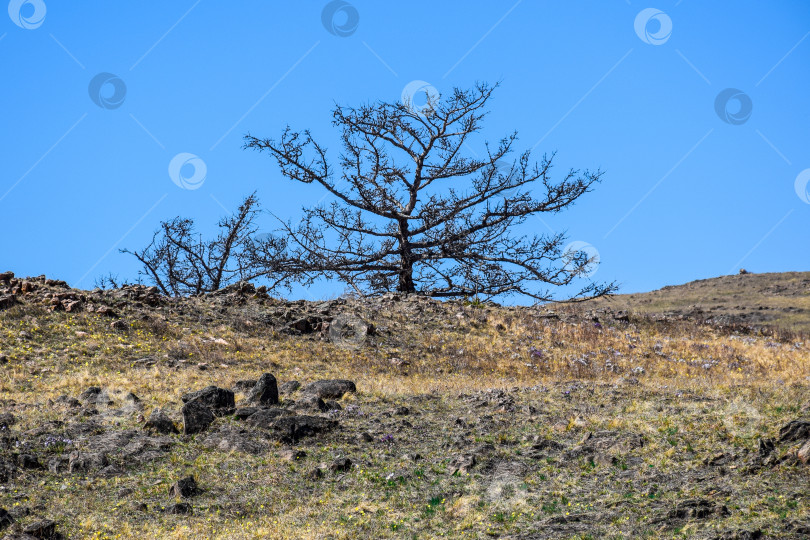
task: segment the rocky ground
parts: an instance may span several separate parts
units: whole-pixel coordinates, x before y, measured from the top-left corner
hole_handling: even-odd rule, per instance
[[[0,275],[0,533],[9,538],[484,538],[798,538],[810,536],[810,340],[788,332],[771,334],[712,326],[676,317],[651,317],[589,305],[523,308],[390,295],[372,299],[343,298],[320,302],[283,302],[246,283],[198,298],[170,299],[142,285],[107,291],[79,291],[43,277],[19,279],[8,273]]]
[[[597,306],[628,310],[636,313],[675,318],[685,318],[714,325],[743,326],[758,328],[785,329],[810,334],[810,272],[756,273],[745,273],[695,281],[681,285],[669,286],[648,293],[619,295],[596,302]]]

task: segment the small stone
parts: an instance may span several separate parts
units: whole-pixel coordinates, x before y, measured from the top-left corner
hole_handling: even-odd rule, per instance
[[[301,383],[295,380],[291,380],[293,381],[288,381],[284,383],[279,386],[279,393],[283,395],[289,395],[293,393],[301,387]]]
[[[158,433],[165,434],[178,434],[179,432],[171,419],[163,410],[158,408],[152,411],[149,418],[143,428],[147,430],[152,430]]]
[[[352,461],[349,458],[343,457],[342,458],[338,458],[333,461],[329,468],[333,473],[342,472],[346,472],[350,470],[352,465]]]
[[[309,410],[317,412],[323,412],[327,410],[327,406],[321,398],[313,394],[304,394],[300,399],[296,400],[292,408],[296,410]]]
[[[806,464],[810,463],[810,438],[797,450],[797,457],[801,463]]]
[[[200,491],[193,475],[179,480],[172,485],[169,489],[169,495],[182,498],[189,498],[199,493]]]
[[[166,507],[165,511],[169,514],[184,515],[188,515],[193,514],[192,507],[189,503],[182,502],[178,503],[172,504]]]
[[[286,461],[290,461],[294,462],[306,458],[307,454],[304,450],[288,449],[281,452],[281,458]]]
[[[303,389],[302,393],[313,394],[323,399],[338,399],[342,398],[344,394],[349,392],[356,393],[356,386],[354,382],[349,380],[319,380],[308,385]]]
[[[52,520],[48,520],[46,519],[30,524],[23,529],[23,533],[39,539],[51,539],[58,538],[56,531],[56,523]]]
[[[13,518],[4,508],[0,508],[0,530],[2,530],[13,524],[15,520]]]

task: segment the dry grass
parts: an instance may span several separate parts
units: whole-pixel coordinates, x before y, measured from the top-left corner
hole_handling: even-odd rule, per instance
[[[731,334],[687,322],[662,325],[643,320],[607,325],[572,317],[569,322],[537,317],[538,311],[520,308],[480,308],[448,303],[440,318],[422,321],[399,309],[373,312],[379,335],[361,349],[345,348],[312,337],[283,335],[233,314],[211,317],[203,300],[190,300],[186,317],[155,309],[144,321],[136,311],[127,311],[128,331],[112,331],[109,319],[87,313],[69,314],[20,305],[0,313],[0,353],[9,357],[0,374],[0,394],[7,409],[15,411],[20,434],[51,419],[68,419],[64,410],[50,403],[61,395],[76,396],[88,386],[104,386],[116,402],[127,391],[141,397],[145,413],[157,406],[178,411],[179,394],[211,384],[225,387],[268,371],[281,381],[344,378],[355,380],[360,392],[343,400],[382,418],[382,430],[395,427],[382,412],[404,402],[417,412],[415,433],[393,433],[394,446],[377,441],[363,447],[338,436],[302,444],[309,454],[305,463],[283,461],[278,444],[262,457],[204,449],[196,437],[182,437],[166,460],[110,478],[27,472],[11,489],[0,493],[0,507],[28,506],[59,521],[60,530],[75,538],[245,538],[474,537],[531,531],[541,520],[560,515],[607,513],[611,519],[598,525],[605,534],[661,534],[648,520],[666,502],[707,493],[700,487],[668,494],[663,479],[671,470],[693,475],[704,458],[720,451],[755,451],[757,442],[808,407],[810,344]],[[467,436],[471,445],[493,442],[502,459],[523,455],[537,437],[573,441],[598,430],[640,434],[648,443],[631,457],[641,459],[636,477],[624,477],[621,465],[604,467],[583,461],[547,460],[514,479],[498,480],[487,474],[450,475],[447,469],[454,437]],[[745,479],[720,499],[733,499],[733,515],[723,527],[807,517],[806,494],[802,509],[773,489],[752,485],[764,479],[787,488],[795,479],[795,472],[776,470]],[[453,421],[460,416],[472,423],[478,413],[458,394],[515,387],[531,389],[516,393],[517,407],[539,409],[516,416],[490,412],[494,423],[462,431]],[[172,479],[191,472],[206,490],[191,517],[133,510],[132,499],[154,506],[167,503],[166,490]],[[308,476],[313,465],[347,452],[358,466],[345,476],[314,480]],[[99,416],[113,428],[140,427],[136,415],[111,416]],[[340,421],[346,434],[369,429],[366,418],[344,415]],[[668,535],[693,536],[703,525],[690,523],[666,531]],[[150,355],[158,361],[153,367],[141,368],[133,361]],[[131,487],[136,493],[125,500],[114,495],[119,487]],[[402,458],[402,454],[422,453],[420,462]]]

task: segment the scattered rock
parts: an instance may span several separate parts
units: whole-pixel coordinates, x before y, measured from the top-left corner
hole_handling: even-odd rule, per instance
[[[352,465],[352,461],[348,458],[342,457],[334,460],[330,465],[330,471],[334,473],[341,472],[346,472],[350,470]]]
[[[99,452],[83,452],[75,451],[70,453],[68,464],[68,471],[71,473],[87,473],[101,470],[109,465],[109,461],[106,454]]]
[[[175,503],[170,505],[165,508],[165,512],[169,514],[184,515],[189,515],[193,513],[192,507],[189,503],[181,502],[179,503]]]
[[[195,400],[210,409],[226,409],[235,407],[235,397],[232,391],[211,385],[201,390],[185,394],[181,397],[182,401],[187,404]]]
[[[278,390],[276,378],[271,373],[264,373],[259,379],[248,395],[246,399],[248,403],[263,405],[272,405],[279,403],[278,394]]]
[[[22,454],[18,457],[18,461],[21,468],[26,469],[33,470],[44,469],[43,465],[39,461],[36,456],[29,454]]]
[[[16,296],[13,294],[7,294],[3,295],[0,295],[0,310],[8,309],[16,304],[17,302]]]
[[[174,423],[171,419],[163,410],[158,408],[152,411],[149,418],[145,424],[144,429],[153,431],[162,434],[178,434],[179,432]]]
[[[354,382],[349,380],[320,380],[307,385],[302,392],[306,394],[313,394],[323,399],[338,399],[342,398],[344,394],[349,392],[356,393],[356,386]]]
[[[32,537],[44,540],[54,540],[61,539],[62,535],[56,532],[56,523],[52,520],[45,519],[31,524],[23,528],[23,533]]]
[[[270,408],[268,409],[262,409],[247,417],[246,422],[253,426],[265,429],[271,429],[278,418],[286,413],[283,409],[275,408]]]
[[[0,416],[0,430],[7,430],[16,423],[16,419],[12,413],[2,413]]]
[[[461,474],[468,474],[477,463],[476,457],[473,455],[463,455],[454,457],[448,465],[448,471],[450,475]]]
[[[200,400],[192,399],[183,406],[182,411],[184,426],[183,434],[189,435],[199,433],[207,429],[210,424],[215,420],[214,416],[210,409]]]
[[[802,464],[806,464],[810,463],[810,438],[797,450],[797,458]]]
[[[93,405],[91,404],[100,405],[108,405],[112,403],[106,392],[101,388],[96,386],[92,386],[83,391],[79,396],[80,401],[86,404]]]
[[[326,403],[318,396],[314,394],[304,394],[296,401],[292,407],[292,409],[300,411],[307,411],[324,412],[328,410]]]
[[[757,540],[763,537],[763,534],[761,530],[748,531],[746,530],[735,530],[733,531],[727,531],[719,536],[715,537],[715,540]]]
[[[254,433],[242,428],[237,428],[227,425],[223,425],[216,431],[211,433],[203,440],[203,444],[207,447],[211,449],[223,452],[241,452],[246,454],[257,455],[264,453],[267,449],[267,445],[263,442],[257,441]]]
[[[291,380],[281,384],[279,387],[279,393],[283,395],[289,395],[293,393],[301,387],[301,383],[295,380]]]
[[[263,409],[257,407],[241,407],[236,409],[234,413],[234,417],[239,420],[244,420]]]
[[[307,454],[304,450],[286,449],[281,452],[280,457],[286,461],[298,461],[306,458]]]
[[[280,417],[274,422],[273,427],[282,442],[290,443],[294,443],[305,437],[318,435],[332,430],[337,426],[337,422],[332,420],[320,417],[300,415],[301,416],[284,416]]]
[[[0,508],[0,531],[1,531],[9,526],[14,523],[15,520],[13,518],[4,508]]]
[[[673,510],[669,514],[669,519],[704,519],[714,514],[721,516],[726,516],[730,514],[728,510],[725,506],[719,506],[712,502],[704,499],[692,499],[679,502]]]
[[[170,486],[168,495],[183,498],[189,498],[197,495],[200,491],[193,475],[179,480]]]
[[[781,428],[779,432],[779,442],[792,442],[806,439],[810,439],[810,422],[799,420],[793,420]]]

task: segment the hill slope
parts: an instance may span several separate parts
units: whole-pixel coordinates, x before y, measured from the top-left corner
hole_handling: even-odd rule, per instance
[[[629,316],[589,306],[503,307],[390,295],[368,299],[344,298],[321,302],[279,301],[245,283],[201,298],[162,298],[153,287],[131,286],[109,291],[74,291],[61,281],[0,274],[0,534],[15,538],[268,538],[561,538],[797,538],[810,533],[810,342],[749,335],[691,321]]]
[[[810,272],[786,272],[782,273],[745,274],[724,276],[690,282],[682,285],[668,286],[652,292],[632,294],[623,294],[597,301],[595,305],[630,311],[641,314],[691,318],[698,321],[724,325],[733,324],[776,327],[810,334]]]

